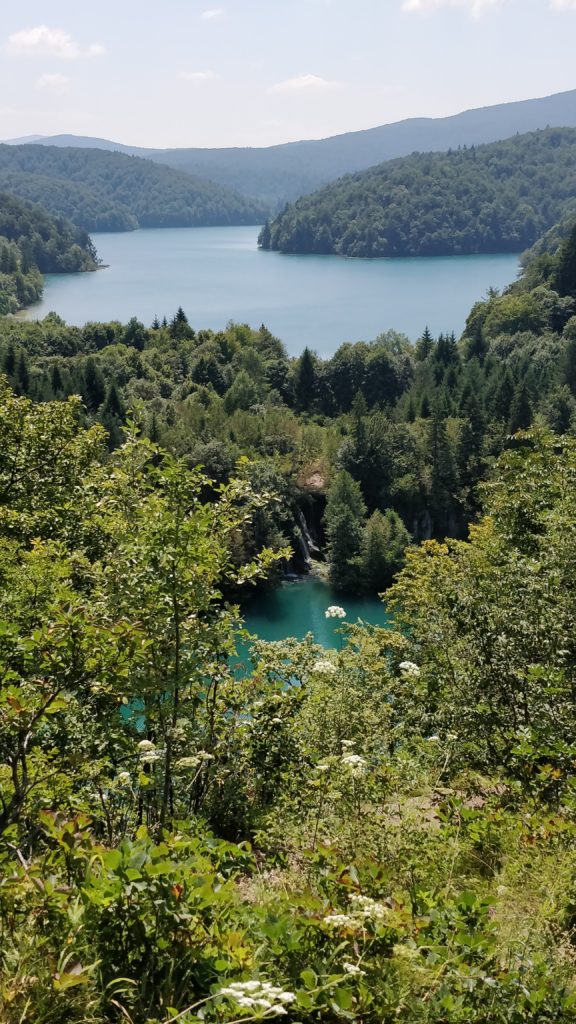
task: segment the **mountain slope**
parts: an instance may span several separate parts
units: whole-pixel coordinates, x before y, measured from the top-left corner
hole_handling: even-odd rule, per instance
[[[473,109],[445,118],[415,118],[319,140],[302,141],[263,148],[233,148],[211,149],[190,148],[158,150],[126,146],[105,140],[65,135],[37,140],[43,145],[95,147],[116,150],[150,159],[183,171],[201,176],[277,206],[308,192],[344,174],[364,169],[381,162],[416,152],[440,151],[506,139],[517,133],[523,133],[552,126],[576,127],[576,89],[546,97]]]
[[[292,253],[323,253],[365,257],[455,255],[478,253],[517,252],[533,244],[534,240],[559,219],[576,194],[576,129],[569,128],[530,133],[502,142],[442,153],[419,154],[389,162],[344,178],[287,207],[260,235],[261,247]]]
[[[32,144],[20,146],[0,145],[0,187],[29,200],[39,203],[55,215],[67,217],[85,230],[125,230],[137,227],[193,226],[260,223],[263,218],[262,206],[257,202],[235,194],[221,186],[136,157],[104,150],[50,147]]]

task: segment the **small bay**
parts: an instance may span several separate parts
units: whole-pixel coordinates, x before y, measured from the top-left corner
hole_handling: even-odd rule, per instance
[[[311,576],[298,579],[292,582],[284,581],[273,591],[258,591],[244,603],[242,612],[246,629],[260,639],[271,641],[282,640],[288,637],[304,638],[307,633],[312,633],[316,642],[327,648],[338,647],[340,642],[338,631],[343,623],[354,624],[360,619],[370,625],[386,626],[389,620],[384,602],[375,597],[336,594],[324,581]],[[332,605],[342,606],[346,613],[345,619],[326,618],[326,610]],[[242,661],[247,660],[249,647],[243,644],[238,653]]]
[[[47,276],[43,300],[25,312],[26,318],[41,318],[52,310],[72,324],[116,319],[125,322],[135,315],[148,326],[155,316],[170,318],[181,305],[194,328],[222,329],[230,319],[259,327],[262,322],[284,342],[290,355],[298,355],[306,345],[322,356],[330,356],[343,341],[373,340],[378,334],[392,328],[415,340],[427,324],[433,334],[453,331],[459,336],[472,304],[485,295],[489,287],[503,288],[517,277],[518,256],[512,255],[387,259],[351,259],[317,255],[295,256],[257,250],[258,227],[222,227],[187,229],[151,229],[119,234],[93,234],[94,243],[106,267],[95,273]]]

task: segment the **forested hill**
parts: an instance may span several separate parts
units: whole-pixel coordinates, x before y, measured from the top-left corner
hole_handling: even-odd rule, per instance
[[[568,128],[531,133],[500,142],[442,153],[415,154],[346,177],[288,206],[260,235],[261,247],[292,253],[322,253],[361,257],[451,255],[520,251],[532,245],[539,236],[561,218],[576,194],[576,129]]]
[[[144,149],[102,139],[64,135],[45,138],[37,137],[12,141],[21,142],[33,141],[39,145],[96,147],[137,155],[206,178],[268,203],[278,209],[287,201],[314,190],[344,174],[362,170],[381,162],[418,152],[442,151],[462,145],[477,145],[552,126],[576,126],[576,89],[549,96],[469,110],[444,118],[414,118],[317,140],[307,140],[260,148],[208,148]]]
[[[0,145],[0,188],[43,206],[52,214],[66,217],[85,230],[128,230],[140,227],[179,227],[261,223],[264,218],[263,210],[257,202],[238,195],[221,186],[136,157],[103,150],[49,147],[33,145],[14,146]]]
[[[42,273],[61,273],[94,270],[97,265],[96,253],[88,234],[61,218],[55,220],[41,208],[23,202],[6,193],[0,193],[0,314],[12,313],[36,300],[41,296],[43,285]]]

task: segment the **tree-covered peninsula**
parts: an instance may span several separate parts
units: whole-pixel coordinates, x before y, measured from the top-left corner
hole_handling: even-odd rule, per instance
[[[187,227],[217,225],[260,224],[265,216],[265,209],[258,201],[246,198],[222,186],[143,159],[105,150],[64,148],[29,145],[18,146],[0,145],[0,188],[45,207],[52,215],[66,217],[85,231],[130,230],[140,227]]]
[[[97,255],[90,239],[86,233],[62,218],[51,217],[44,209],[19,200],[9,194],[0,192],[0,315],[13,313],[39,299],[43,291],[43,273],[64,273],[95,270],[97,266]]]
[[[539,236],[561,218],[576,193],[576,129],[552,129],[516,136],[506,141],[437,153],[414,154],[343,178],[291,204],[261,231],[260,247],[290,253],[313,253],[365,257],[461,255],[475,253],[520,252],[533,244]]]

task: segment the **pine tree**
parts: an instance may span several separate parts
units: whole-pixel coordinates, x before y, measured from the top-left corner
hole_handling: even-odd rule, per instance
[[[514,394],[511,404],[508,425],[508,433],[513,434],[520,430],[525,430],[531,425],[532,419],[532,407],[525,382],[521,382],[516,388]]]
[[[347,471],[343,470],[335,475],[328,491],[326,508],[324,519],[328,544],[328,556],[330,564],[330,580],[335,588],[343,591],[358,589],[360,580],[358,557],[360,553],[363,526],[366,513],[366,508],[359,485]]]
[[[434,340],[428,326],[426,326],[422,335],[418,340],[415,347],[415,357],[417,361],[422,362],[426,360],[431,353],[434,347]]]
[[[106,390],[105,381],[102,373],[94,358],[90,356],[86,362],[84,369],[84,379],[82,389],[82,394],[87,408],[89,412],[96,412],[100,407],[106,396]]]
[[[301,412],[309,411],[316,396],[317,386],[315,360],[313,355],[310,350],[306,346],[298,362],[296,370],[294,386],[296,409]]]

